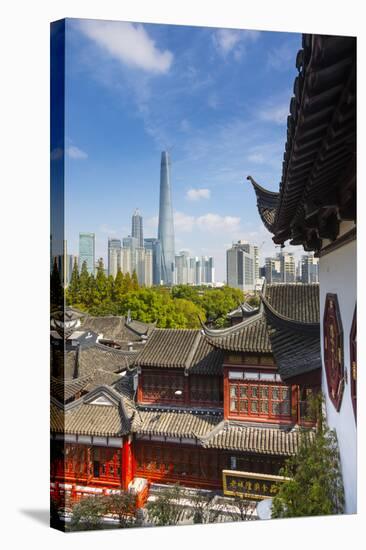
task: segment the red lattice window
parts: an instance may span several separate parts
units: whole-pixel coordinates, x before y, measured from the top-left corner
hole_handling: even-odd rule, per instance
[[[157,403],[178,402],[184,402],[185,395],[184,394],[184,377],[183,373],[163,373],[152,371],[154,372],[143,372],[142,377],[142,397],[145,402]]]
[[[222,391],[222,381],[219,377],[192,375],[190,378],[190,399],[192,403],[199,404],[217,404],[222,403],[223,398]]]
[[[229,386],[229,412],[230,416],[250,417],[256,417],[269,419],[284,418],[291,418],[291,387],[286,385],[257,383],[237,381],[234,382],[230,381]]]
[[[352,404],[353,406],[355,418],[357,421],[357,319],[356,306],[355,309],[353,319],[350,336],[350,363],[351,367],[350,378],[350,384]]]
[[[329,397],[337,411],[340,411],[344,388],[344,360],[343,337],[343,331],[341,317],[338,302],[337,295],[328,293],[326,296],[323,325],[324,337],[324,361],[328,390]]]

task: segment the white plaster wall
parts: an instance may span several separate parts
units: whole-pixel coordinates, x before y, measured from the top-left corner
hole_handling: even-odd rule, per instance
[[[344,365],[347,375],[340,411],[338,413],[329,399],[325,371],[323,362],[322,381],[323,391],[326,398],[327,421],[330,427],[336,429],[339,446],[345,494],[345,513],[356,513],[357,509],[357,449],[356,426],[350,391],[350,361],[349,338],[356,300],[356,240],[320,258],[319,263],[320,297],[321,345],[323,359],[323,319],[326,293],[337,293],[343,327],[344,347]]]

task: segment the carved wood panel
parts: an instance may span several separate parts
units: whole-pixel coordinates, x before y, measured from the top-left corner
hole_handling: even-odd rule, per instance
[[[329,398],[338,412],[341,406],[344,389],[344,359],[343,336],[343,329],[337,295],[329,293],[326,296],[323,322],[324,340],[324,361],[327,383]]]

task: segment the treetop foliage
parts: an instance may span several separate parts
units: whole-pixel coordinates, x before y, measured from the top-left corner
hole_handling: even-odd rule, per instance
[[[123,274],[119,269],[116,276],[106,276],[102,260],[100,260],[95,275],[88,273],[86,262],[82,265],[80,272],[75,261],[70,282],[66,290],[66,304],[95,316],[112,315],[126,315],[130,309],[132,318],[148,323],[157,322],[157,326],[161,328],[200,328],[200,320],[209,322],[218,327],[225,326],[227,322],[226,316],[228,312],[236,308],[244,299],[243,292],[226,286],[222,288],[193,287],[186,285],[179,285],[171,288],[160,286],[147,288],[139,286],[136,272]]]

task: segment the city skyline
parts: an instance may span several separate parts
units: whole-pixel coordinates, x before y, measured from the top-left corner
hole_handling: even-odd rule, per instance
[[[159,153],[168,150],[172,158],[172,196],[177,249],[188,248],[193,255],[213,255],[216,260],[217,280],[225,279],[225,250],[241,238],[262,245],[263,256],[275,252],[270,235],[262,226],[255,211],[255,199],[245,178],[250,173],[255,174],[260,183],[274,189],[279,181],[288,99],[291,93],[295,55],[300,45],[300,34],[215,29],[83,20],[66,20],[66,38],[68,46],[66,94],[66,216],[67,238],[70,250],[77,251],[77,234],[83,231],[93,231],[96,236],[96,257],[103,256],[106,263],[104,247],[105,239],[129,234],[130,213],[138,207],[144,216],[144,232],[149,237],[157,236],[158,215]],[[135,52],[121,46],[130,37],[139,46],[140,58]],[[241,74],[251,72],[251,79],[243,82]],[[268,98],[268,87],[273,91]],[[93,63],[86,61],[91,55]]]

